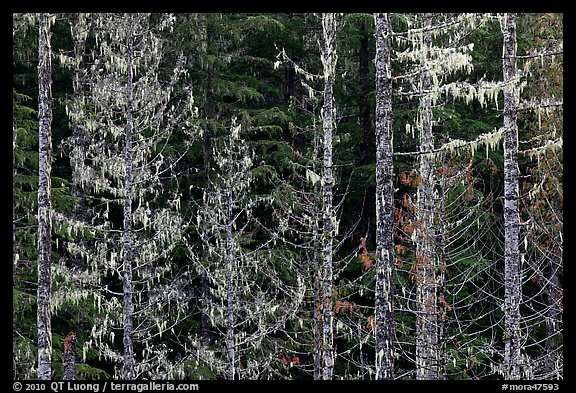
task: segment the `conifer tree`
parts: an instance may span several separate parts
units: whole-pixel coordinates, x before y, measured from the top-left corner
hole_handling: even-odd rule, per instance
[[[504,78],[504,130],[505,134],[504,155],[504,201],[505,251],[505,275],[504,279],[505,293],[504,305],[505,321],[504,341],[505,345],[504,362],[504,375],[506,379],[520,379],[522,374],[520,316],[520,306],[522,299],[520,269],[519,238],[519,185],[518,181],[519,172],[517,159],[518,147],[517,110],[519,98],[519,91],[517,85],[516,34],[516,13],[507,13],[504,18],[503,72]]]
[[[83,352],[95,345],[101,347],[108,358],[122,367],[117,369],[118,374],[127,379],[168,375],[175,372],[174,363],[168,360],[169,349],[163,342],[155,342],[151,338],[171,333],[184,316],[183,309],[187,303],[175,300],[182,298],[182,289],[186,284],[186,273],[172,274],[173,265],[165,262],[182,238],[185,224],[180,213],[180,196],[178,191],[164,192],[166,181],[176,179],[175,166],[183,155],[168,145],[174,133],[183,132],[191,139],[193,125],[189,122],[195,111],[191,94],[185,88],[175,89],[185,75],[180,57],[168,77],[160,78],[162,31],[168,31],[172,21],[171,15],[164,15],[156,22],[148,14],[98,14],[93,19],[93,32],[96,44],[94,59],[89,71],[90,93],[78,98],[83,104],[68,107],[68,115],[84,132],[82,150],[76,153],[84,159],[76,161],[74,170],[84,192],[98,203],[89,203],[92,218],[87,221],[59,216],[63,229],[91,240],[82,242],[68,241],[68,253],[81,257],[86,262],[79,266],[60,265],[58,273],[76,285],[77,291],[72,298],[77,301],[91,297],[105,312],[98,316],[89,340],[84,343]],[[115,330],[122,327],[123,348],[121,357],[113,348]],[[73,271],[82,271],[82,275],[74,275]],[[173,99],[178,94],[179,102]]]
[[[38,14],[39,33],[38,56],[38,69],[39,91],[38,95],[39,143],[39,176],[38,205],[38,284],[37,305],[38,341],[38,378],[42,380],[50,380],[52,376],[52,370],[51,361],[52,357],[51,302],[52,275],[51,271],[52,253],[52,243],[51,171],[52,137],[52,97],[51,32],[51,26],[54,22],[54,17],[49,14]]]
[[[323,127],[323,170],[322,174],[323,186],[323,201],[322,208],[323,212],[322,245],[323,258],[322,273],[323,278],[322,309],[323,319],[322,323],[323,331],[323,380],[329,380],[333,378],[334,358],[333,323],[333,301],[332,297],[333,273],[333,248],[334,226],[335,217],[332,202],[333,173],[332,160],[332,136],[334,125],[335,105],[334,107],[333,89],[335,77],[335,69],[337,60],[336,47],[336,38],[337,18],[336,14],[322,14],[323,41],[322,52],[322,58],[324,81],[324,89],[322,115]]]
[[[275,360],[275,352],[270,353],[267,336],[281,329],[289,320],[293,319],[304,294],[303,281],[294,270],[289,260],[283,260],[283,274],[296,275],[291,283],[285,283],[273,263],[276,259],[274,246],[278,237],[277,230],[265,228],[252,213],[254,209],[270,203],[270,197],[260,197],[251,192],[253,180],[253,153],[242,136],[242,127],[233,118],[229,131],[222,136],[214,135],[211,156],[215,166],[210,180],[204,191],[202,204],[198,209],[196,228],[206,253],[200,258],[194,256],[197,267],[209,280],[211,302],[204,311],[209,315],[211,323],[221,334],[222,340],[214,340],[216,345],[198,349],[198,358],[229,380],[258,378],[268,375],[269,364]],[[259,244],[251,239],[249,233],[254,227],[272,231],[269,240]]]
[[[392,90],[390,62],[392,35],[389,14],[375,14],[376,36],[376,139],[377,158],[376,175],[377,186],[376,197],[376,242],[377,246],[376,255],[376,299],[375,310],[376,332],[376,379],[392,379],[394,375],[394,321],[393,317],[394,299],[394,258],[393,235],[393,196],[394,190],[392,181],[393,173],[392,163],[393,147],[392,114]]]

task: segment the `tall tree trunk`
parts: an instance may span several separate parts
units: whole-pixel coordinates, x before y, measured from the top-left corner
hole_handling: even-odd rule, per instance
[[[124,217],[123,244],[123,319],[124,331],[123,335],[124,353],[124,362],[123,379],[129,380],[135,378],[133,342],[133,323],[132,316],[133,310],[132,299],[133,293],[132,272],[133,252],[132,229],[133,165],[133,72],[132,68],[133,58],[133,25],[132,15],[128,15],[127,34],[126,42],[127,48],[127,76],[126,97],[127,101],[125,135],[125,148],[124,152],[125,168],[124,190],[125,192],[123,208]]]
[[[393,170],[392,90],[390,62],[391,44],[391,27],[388,14],[375,14],[376,40],[376,166],[376,287],[375,299],[376,343],[376,379],[392,379],[394,370],[394,334],[393,315],[394,293],[394,259],[393,236],[393,185],[392,180]]]
[[[416,347],[416,378],[420,380],[433,380],[439,377],[438,329],[437,290],[433,227],[434,223],[434,202],[433,198],[434,182],[430,158],[428,152],[433,150],[432,118],[431,79],[430,73],[426,69],[428,65],[428,52],[431,46],[431,36],[432,16],[429,12],[422,15],[423,36],[421,65],[423,69],[420,75],[420,143],[419,168],[421,181],[418,187],[418,199],[417,211],[419,223],[418,227],[416,265],[417,305],[418,309]]]
[[[445,374],[447,359],[445,334],[447,314],[450,310],[449,306],[446,300],[446,226],[445,226],[447,190],[443,170],[440,179],[440,202],[438,215],[436,220],[438,229],[435,239],[437,243],[437,295],[439,300],[438,305],[438,338],[439,372],[438,379],[445,380],[447,375]]]
[[[75,332],[69,332],[64,342],[64,352],[63,356],[64,362],[64,371],[63,380],[74,380],[76,375],[75,370],[75,363],[77,347],[77,338]]]
[[[16,241],[16,229],[15,204],[13,203],[12,207],[13,231],[12,235],[13,239],[13,265],[12,269],[13,275],[13,288],[16,288],[16,274],[18,263],[18,247]],[[17,140],[17,133],[15,125],[13,124],[13,179],[16,175],[16,166],[15,151]],[[16,345],[13,339],[13,379],[16,379]],[[13,306],[13,338],[16,333],[16,311]]]
[[[313,249],[313,271],[311,275],[313,290],[314,309],[313,314],[314,321],[313,322],[314,352],[313,358],[314,360],[314,379],[318,380],[322,379],[323,369],[323,364],[322,347],[323,338],[321,304],[322,304],[321,297],[321,271],[319,263],[319,259],[318,250],[320,246],[318,222],[319,222],[320,210],[315,198],[314,202],[314,222],[312,243]],[[314,137],[313,155],[312,160],[314,173],[317,173],[316,162],[318,157],[319,143],[318,133],[316,129],[316,121],[315,118],[313,127]],[[314,189],[314,197],[321,196],[320,182],[317,182],[313,185]]]
[[[38,362],[37,375],[40,380],[50,380],[52,375],[51,364],[52,341],[51,328],[51,163],[52,143],[51,139],[52,107],[52,98],[51,85],[52,81],[51,60],[51,35],[50,30],[51,18],[50,14],[39,14],[38,82],[39,81],[38,111],[39,121],[39,178],[38,201],[38,278],[37,301],[38,351]]]
[[[359,105],[360,121],[362,135],[361,156],[361,163],[364,165],[371,162],[373,155],[371,126],[370,109],[369,103],[367,98],[368,94],[369,76],[369,63],[371,59],[369,57],[369,37],[364,23],[362,23],[359,53],[359,94],[358,101]]]
[[[322,112],[324,137],[323,142],[323,231],[322,237],[323,243],[323,296],[322,300],[323,322],[323,361],[324,365],[323,376],[324,380],[332,379],[334,363],[332,297],[333,263],[332,259],[334,230],[333,225],[334,215],[332,201],[333,174],[332,169],[332,134],[334,122],[333,115],[334,110],[333,95],[333,88],[337,58],[335,46],[336,30],[336,15],[332,13],[326,13],[322,15],[323,41],[322,59],[324,75],[324,99]]]
[[[206,85],[204,108],[206,120],[206,126],[204,132],[204,171],[206,184],[209,183],[212,170],[212,141],[213,137],[212,124],[215,120],[215,107],[213,89],[213,62],[207,62]],[[201,310],[200,325],[201,341],[203,346],[208,346],[210,341],[210,334],[209,330],[210,320],[208,313],[208,309],[210,292],[208,278],[204,273],[200,273],[201,289]],[[209,56],[214,55],[212,47],[214,39],[214,28],[213,15],[209,14],[205,15],[206,53]],[[204,254],[208,254],[208,250],[204,249]]]
[[[519,92],[517,86],[516,35],[516,13],[507,13],[504,18],[503,69],[504,81],[504,126],[505,130],[504,165],[504,196],[505,256],[505,297],[504,304],[505,324],[504,341],[505,345],[504,364],[504,374],[506,379],[516,380],[521,378],[520,312],[521,292],[519,245],[519,208],[518,204],[519,188],[519,172],[517,160],[518,146],[517,109],[519,98]]]
[[[312,274],[313,290],[313,302],[314,306],[313,319],[314,352],[313,356],[314,364],[314,379],[318,380],[322,379],[323,371],[323,358],[322,354],[323,344],[323,338],[321,304],[321,279],[317,248],[315,248],[313,252],[313,270]],[[315,224],[313,236],[313,245],[318,247],[319,243],[318,229]]]
[[[235,374],[235,351],[234,328],[234,295],[235,291],[234,284],[234,271],[235,273],[233,246],[233,235],[232,231],[233,221],[233,210],[232,212],[233,202],[232,183],[233,179],[228,176],[227,181],[227,206],[226,245],[226,262],[227,266],[226,289],[227,293],[226,308],[227,321],[226,326],[227,364],[227,378],[233,381]],[[233,158],[229,156],[230,163]]]

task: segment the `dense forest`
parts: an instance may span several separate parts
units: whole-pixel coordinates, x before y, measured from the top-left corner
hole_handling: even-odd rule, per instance
[[[483,14],[443,13],[285,13],[269,14],[227,13],[133,14],[111,13],[14,13],[13,18],[13,379],[317,379],[476,380],[563,379],[563,15],[556,13]]]

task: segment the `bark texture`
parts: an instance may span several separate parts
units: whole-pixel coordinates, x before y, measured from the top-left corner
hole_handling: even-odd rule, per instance
[[[331,13],[322,14],[323,39],[322,58],[324,78],[323,106],[322,110],[323,124],[323,215],[323,232],[322,236],[323,244],[323,292],[322,296],[323,330],[323,380],[329,380],[333,378],[334,358],[333,335],[332,283],[333,279],[333,262],[332,258],[334,230],[333,220],[335,220],[332,201],[333,176],[332,159],[332,141],[334,106],[333,88],[335,77],[335,69],[337,60],[335,44],[336,32],[336,15]]]
[[[76,375],[75,371],[77,346],[77,338],[75,332],[69,332],[64,342],[64,352],[63,356],[64,362],[64,371],[63,380],[74,380]]]
[[[518,176],[519,172],[517,159],[518,145],[517,110],[519,98],[519,92],[517,87],[516,34],[516,13],[505,14],[503,54],[504,96],[504,126],[505,130],[504,157],[504,197],[505,201],[504,210],[505,240],[505,295],[504,306],[505,322],[504,341],[505,345],[504,364],[504,375],[506,379],[516,380],[521,378],[520,314],[521,292],[519,242],[519,206],[518,202],[519,190]]]
[[[47,14],[38,14],[39,28],[38,70],[39,90],[38,100],[39,132],[39,177],[38,200],[38,278],[37,303],[38,353],[38,362],[37,375],[40,380],[50,380],[52,375],[51,362],[52,343],[51,326],[51,230],[52,223],[51,214],[51,163],[52,143],[51,139],[52,107],[52,98],[51,85],[52,81],[51,58],[51,41],[50,22],[51,16]]]
[[[392,88],[390,63],[391,43],[391,27],[388,14],[379,13],[375,15],[376,35],[376,252],[377,256],[376,269],[375,319],[376,323],[376,379],[392,379],[394,368],[394,333],[393,316],[394,294],[394,259],[393,236],[393,165],[392,98]]]
[[[432,117],[431,78],[428,69],[428,55],[431,45],[431,36],[432,16],[429,12],[422,15],[422,23],[423,33],[421,65],[423,69],[420,75],[420,105],[419,109],[420,137],[419,174],[421,179],[417,193],[417,214],[418,218],[417,233],[416,276],[418,313],[417,317],[416,358],[416,379],[421,380],[432,380],[439,379],[440,373],[439,367],[440,361],[438,333],[438,320],[435,243],[433,230],[434,224],[434,181],[431,161],[429,155],[424,153],[433,151]]]

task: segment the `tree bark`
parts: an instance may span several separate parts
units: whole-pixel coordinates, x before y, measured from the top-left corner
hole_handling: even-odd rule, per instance
[[[322,352],[323,346],[322,344],[323,340],[322,317],[321,307],[322,302],[321,297],[321,288],[322,280],[319,259],[320,240],[318,223],[320,218],[321,210],[316,202],[313,208],[314,222],[312,243],[313,249],[313,271],[311,275],[313,290],[313,301],[314,307],[313,314],[314,322],[313,320],[314,353],[314,379],[318,380],[322,379],[323,371],[323,359]],[[316,162],[318,157],[319,143],[319,136],[315,126],[313,129],[314,135],[313,156],[312,160],[314,173],[317,173]],[[320,182],[317,182],[313,185],[315,198],[321,195]]]
[[[64,342],[64,352],[63,356],[64,360],[64,371],[63,380],[74,380],[76,374],[75,372],[77,344],[77,338],[74,332],[69,332]]]
[[[519,98],[519,93],[516,80],[517,74],[516,47],[516,13],[507,13],[504,18],[503,71],[505,87],[504,92],[504,126],[505,130],[504,163],[504,215],[505,237],[505,297],[504,304],[505,324],[504,341],[505,345],[504,364],[504,374],[506,379],[516,380],[521,378],[520,310],[521,292],[519,242],[519,208],[518,204],[519,188],[519,172],[517,159],[518,147],[517,109]]]
[[[323,243],[323,292],[322,296],[323,330],[323,380],[329,380],[333,378],[334,359],[333,332],[332,289],[333,273],[332,259],[334,230],[333,225],[334,218],[332,200],[333,175],[332,166],[332,135],[334,121],[333,117],[334,107],[333,88],[337,58],[335,50],[336,26],[336,15],[331,13],[322,14],[323,42],[322,59],[324,76],[323,109],[322,108],[323,126],[323,231],[322,237]]]
[[[226,248],[227,275],[226,280],[226,287],[227,295],[226,306],[227,320],[226,333],[227,355],[227,378],[233,381],[235,374],[235,351],[234,328],[234,295],[235,291],[234,284],[234,271],[235,273],[233,246],[233,201],[232,182],[233,180],[228,173],[226,181],[227,183],[227,199]],[[232,162],[233,157],[229,154],[229,162]]]
[[[313,301],[314,307],[313,316],[314,356],[313,354],[314,364],[314,379],[318,380],[322,379],[323,371],[323,358],[322,354],[323,344],[322,346],[323,340],[322,317],[321,310],[321,286],[320,284],[321,278],[319,273],[320,269],[317,250],[315,247],[313,254],[313,270],[312,274],[313,286]],[[318,237],[318,230],[315,225],[313,236],[313,243],[315,246],[319,246]]]
[[[417,317],[416,358],[416,378],[420,380],[433,380],[439,377],[438,318],[436,273],[433,229],[434,223],[433,201],[434,181],[430,159],[427,154],[419,154],[419,174],[421,178],[417,193],[418,197],[417,213],[418,217],[417,234],[416,272],[417,300],[418,313]],[[424,153],[433,150],[432,118],[432,100],[429,92],[431,88],[431,75],[426,69],[428,65],[428,52],[431,46],[431,38],[432,14],[427,13],[422,15],[423,40],[422,45],[422,55],[420,64],[424,69],[420,75],[420,105],[419,109],[420,121],[420,152]]]
[[[12,232],[13,244],[13,263],[12,272],[13,284],[13,288],[16,288],[16,274],[18,263],[18,246],[16,242],[16,216],[15,205],[13,202],[12,211],[12,215],[13,223],[12,227],[13,233]],[[17,140],[17,131],[13,121],[13,179],[16,175],[16,166],[15,151]],[[16,345],[13,339],[13,379],[16,379]],[[13,306],[13,337],[15,336],[16,328],[16,312]]]
[[[376,207],[376,282],[375,305],[376,337],[376,379],[392,379],[394,370],[394,334],[393,315],[394,293],[394,259],[393,236],[393,185],[392,181],[393,171],[392,89],[390,61],[391,45],[391,27],[388,14],[377,13],[375,17],[376,37]]]
[[[51,362],[52,343],[51,326],[51,163],[52,143],[51,139],[52,107],[52,98],[51,85],[52,81],[51,58],[51,43],[50,22],[51,16],[47,14],[38,14],[39,30],[38,69],[39,90],[38,103],[39,109],[38,113],[39,119],[39,178],[38,201],[38,278],[37,301],[38,351],[38,362],[37,375],[40,380],[50,380],[52,375]]]
[[[132,16],[128,14],[127,29],[127,36],[126,40],[127,50],[126,55],[127,59],[127,76],[126,97],[127,101],[125,133],[125,148],[124,152],[125,168],[124,190],[125,192],[123,208],[124,217],[123,226],[123,319],[124,332],[123,334],[124,354],[124,362],[123,379],[129,380],[135,378],[133,340],[133,322],[132,318],[133,308],[132,300],[133,292],[132,274],[133,252],[132,227],[133,161],[133,73],[132,69],[133,55],[133,35]]]

